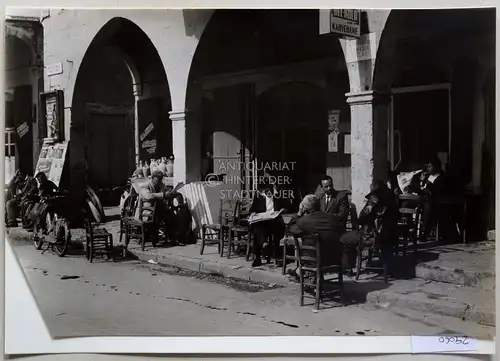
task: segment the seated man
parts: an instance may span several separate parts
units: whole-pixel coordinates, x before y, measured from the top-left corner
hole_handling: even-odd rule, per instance
[[[168,207],[168,201],[176,197],[177,192],[171,192],[166,189],[163,183],[164,173],[156,169],[148,181],[140,185],[138,188],[139,203],[142,202],[142,206],[155,208],[155,224],[159,227],[161,222],[167,221],[169,216]],[[139,204],[136,209],[135,218],[140,219],[147,216],[149,211],[141,211]]]
[[[399,214],[397,201],[392,191],[388,189],[387,185],[381,181],[372,181],[370,192],[366,197],[367,201],[358,218],[359,230],[344,233],[341,238],[341,242],[344,248],[345,256],[343,261],[344,267],[350,269],[355,268],[355,264],[357,255],[357,246],[362,240],[373,239],[376,233],[379,233],[381,247],[384,254],[388,254],[393,249],[397,242],[398,237],[397,232],[397,225]]]
[[[175,193],[174,198],[169,201],[168,209],[167,213],[168,213],[166,220],[168,225],[168,232],[169,238],[181,245],[196,243],[196,236],[193,231],[192,226],[192,215],[187,203],[181,193]]]
[[[252,264],[252,267],[257,267],[262,265],[261,256],[262,247],[268,238],[272,237],[273,242],[277,242],[283,238],[285,230],[285,226],[282,217],[280,216],[274,219],[262,221],[255,223],[250,226],[250,231],[255,235],[254,252],[255,258]],[[281,206],[282,202],[282,198],[275,198],[273,195],[274,186],[265,180],[258,185],[258,190],[254,195],[250,211],[252,213],[263,213],[284,210]]]
[[[408,192],[420,195],[421,199],[422,213],[422,230],[421,239],[425,241],[429,238],[431,229],[435,221],[436,216],[435,207],[435,202],[440,195],[445,191],[445,182],[443,173],[441,167],[441,163],[438,159],[434,159],[425,166],[425,170],[421,173],[415,176],[407,190]],[[405,201],[401,206],[405,208],[413,208],[417,206],[413,201]]]
[[[53,182],[49,180],[44,172],[39,172],[35,177],[36,180],[38,185],[38,195],[41,197],[48,196],[58,192],[59,188]]]
[[[31,196],[35,194],[37,190],[37,185],[35,179],[26,175],[23,171],[18,171],[9,184],[8,189],[6,207],[6,214],[7,220],[6,227],[18,227],[17,218],[21,215],[22,208],[27,208],[22,213],[26,213],[27,209],[32,207]]]
[[[300,204],[298,214],[292,218],[288,226],[289,233],[293,235],[306,234],[312,234],[317,233],[320,238],[320,248],[322,265],[333,265],[341,260],[341,250],[340,237],[345,226],[340,217],[330,214],[321,211],[321,205],[319,199],[314,195],[306,195]],[[307,237],[303,242],[307,244]]]
[[[346,193],[334,189],[333,180],[330,176],[326,175],[321,182],[322,193],[317,195],[320,201],[321,207],[321,211],[334,215],[341,221],[345,224],[347,221],[347,219],[350,209],[349,201]],[[345,232],[345,225],[343,231]]]

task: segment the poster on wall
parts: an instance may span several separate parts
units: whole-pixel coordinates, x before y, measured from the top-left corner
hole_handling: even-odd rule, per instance
[[[332,132],[334,133],[329,134],[328,143],[328,151],[331,152],[338,152],[338,133]]]
[[[59,186],[65,162],[67,152],[68,144],[69,143],[65,142],[55,144],[45,143],[42,148],[40,154],[35,170],[35,174],[42,172],[46,174],[47,178]]]
[[[63,140],[64,130],[64,107],[63,90],[57,90],[52,92],[42,93],[41,96],[41,100],[42,100],[44,116],[47,131],[46,138],[52,140],[56,142]]]
[[[340,110],[328,110],[328,129],[329,133],[328,138],[328,152],[338,152],[338,139],[340,132],[339,126],[340,120]]]

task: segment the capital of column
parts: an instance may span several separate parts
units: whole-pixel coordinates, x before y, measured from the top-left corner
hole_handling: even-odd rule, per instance
[[[186,109],[184,110],[174,110],[169,112],[169,116],[172,121],[184,121],[187,113],[188,113],[188,110]]]
[[[345,94],[347,98],[346,102],[351,105],[356,104],[360,104],[389,103],[391,98],[391,94],[372,90],[373,91],[354,92],[350,92]]]

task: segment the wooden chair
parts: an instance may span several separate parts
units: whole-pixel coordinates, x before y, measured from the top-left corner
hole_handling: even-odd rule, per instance
[[[235,209],[233,223],[229,225],[228,250],[227,258],[229,259],[232,251],[235,244],[240,245],[245,241],[246,249],[246,260],[250,260],[250,250],[253,246],[253,238],[249,228],[248,220],[252,203],[252,199],[238,199],[235,204]],[[224,244],[223,240],[222,245],[221,255],[223,254]]]
[[[420,237],[421,225],[421,214],[422,210],[421,205],[421,197],[417,195],[407,194],[401,194],[399,197],[399,209],[400,217],[398,221],[398,232],[399,240],[402,244],[403,248],[403,255],[406,255],[408,243],[412,241],[414,249],[414,255],[417,255],[418,247],[417,243]],[[404,203],[407,201],[410,201],[416,206],[410,207]]]
[[[125,221],[124,223],[124,218],[133,217],[135,213],[137,205],[138,197],[138,196],[133,187],[129,187],[131,188],[129,197],[126,200],[123,208],[120,215],[120,230],[119,243],[123,242],[122,241],[123,236],[126,232]]]
[[[331,273],[337,273],[337,277],[339,289],[334,291],[339,291],[341,303],[344,307],[345,304],[342,263],[340,254],[332,265],[322,265],[322,258],[320,248],[320,239],[318,234],[312,235],[301,235],[302,243],[299,242],[298,237],[294,237],[294,245],[297,251],[300,286],[300,305],[303,306],[304,302],[306,286],[315,288],[315,309],[318,310],[323,295],[330,292],[323,293],[323,285],[325,282],[324,275]],[[306,272],[315,275],[314,283],[307,283],[304,278]]]
[[[86,221],[86,244],[85,248],[86,258],[91,264],[95,256],[105,255],[108,260],[112,259],[115,263],[115,259],[112,234],[108,232],[105,228],[100,227],[100,224]]]
[[[282,240],[283,244],[282,267],[282,274],[285,275],[286,273],[286,267],[288,262],[286,261],[292,261],[296,263],[296,264],[298,268],[298,250],[295,243],[295,239],[293,236],[289,235],[288,230],[285,232],[285,236]],[[288,254],[288,250],[292,247],[294,248],[294,254],[292,255]],[[300,239],[299,241],[299,247],[300,245]]]
[[[399,208],[400,217],[398,221],[398,231],[399,241],[402,242],[403,250],[403,255],[406,256],[408,243],[412,241],[414,249],[413,252],[415,256],[418,250],[418,246],[417,244],[419,231],[420,213],[420,207],[415,208]]]
[[[380,235],[376,227],[374,227],[373,231],[369,234],[362,235],[357,247],[357,263],[355,279],[358,280],[360,275],[362,271],[362,264],[364,259],[366,262],[364,268],[366,270],[375,270],[383,272],[384,282],[388,284],[388,255],[384,253],[380,245]],[[371,265],[374,256],[378,257],[382,264],[380,267],[373,266]],[[363,252],[366,252],[366,257],[363,256]]]
[[[152,201],[146,201],[139,198],[138,203],[138,217],[132,216],[122,218],[125,226],[125,243],[124,254],[126,253],[130,239],[137,239],[141,245],[141,250],[144,251],[146,242],[150,240],[154,248],[156,246],[158,235],[158,226],[155,222],[155,213],[156,203],[152,206],[146,206],[145,203],[148,203]]]
[[[228,226],[233,222],[236,205],[236,201],[227,199],[221,198],[218,223],[210,224],[202,224],[202,237],[201,242],[200,255],[203,255],[206,244],[218,244],[218,252],[222,257],[223,251],[223,247],[226,236],[229,236],[229,230]]]

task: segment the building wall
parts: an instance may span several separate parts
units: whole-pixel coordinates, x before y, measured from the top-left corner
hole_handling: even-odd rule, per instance
[[[74,89],[79,69],[85,54],[94,37],[105,24],[115,17],[123,17],[133,22],[143,30],[154,45],[163,64],[169,84],[172,110],[184,112],[187,83],[192,58],[203,30],[211,15],[212,11],[169,10],[77,10],[60,9],[60,10],[45,10],[43,23],[45,30],[45,64],[49,65],[59,63],[63,64],[63,74],[51,76],[45,75],[45,90],[60,89],[65,90],[65,138],[70,139],[71,110],[72,106]],[[176,164],[185,162],[187,152],[191,152],[189,148],[185,147],[185,142],[174,142],[174,148],[173,152],[177,158]],[[182,128],[175,130],[174,134],[179,131],[185,132],[184,123],[177,123]]]
[[[5,91],[9,93],[9,98],[5,100],[9,102],[8,117],[22,122],[27,121],[31,128],[30,153],[26,155],[25,150],[17,158],[23,157],[27,159],[22,164],[31,164],[35,166],[40,148],[38,111],[38,97],[42,80],[41,75],[41,66],[40,62],[42,50],[42,44],[43,32],[38,22],[34,19],[8,19],[6,23],[6,40],[5,87]],[[27,91],[27,87],[31,87],[31,103],[27,104],[18,104],[14,105],[14,99]],[[23,99],[29,99],[29,94],[23,94]],[[10,126],[17,126],[21,124],[13,124]],[[33,169],[26,169],[26,171],[33,171]],[[19,164],[19,159],[15,162]],[[21,141],[26,142],[25,138]],[[18,93],[16,96],[16,89]]]

